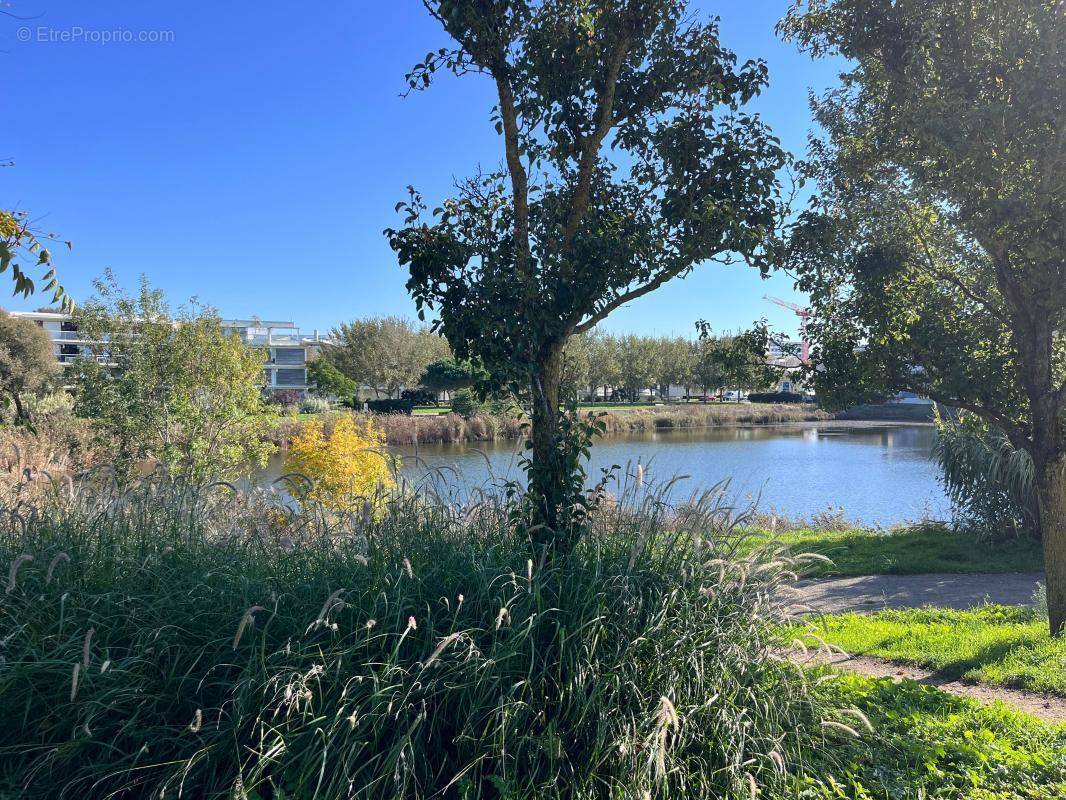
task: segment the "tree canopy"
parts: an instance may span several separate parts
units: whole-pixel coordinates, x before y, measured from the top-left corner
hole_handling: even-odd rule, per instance
[[[1066,154],[1066,5],[1060,0],[895,0],[816,0],[795,6],[781,25],[782,33],[816,56],[837,52],[849,61],[838,88],[813,101],[814,113],[826,136],[813,142],[806,172],[818,182],[818,194],[794,227],[788,262],[799,275],[799,287],[811,295],[813,316],[808,331],[816,347],[811,376],[823,400],[839,406],[868,395],[906,389],[979,415],[1034,460],[1053,630],[1066,623]]]
[[[60,369],[53,351],[53,345],[49,335],[32,321],[15,317],[0,309],[0,393],[10,399],[15,407],[15,418],[17,423],[30,423],[29,414],[23,402],[26,395],[37,394],[49,388]]]
[[[420,328],[401,317],[387,316],[355,320],[340,325],[330,333],[333,344],[324,350],[324,357],[358,385],[370,387],[377,398],[383,390],[389,398],[397,397],[403,388],[416,386],[426,366],[449,355],[447,343],[438,335],[424,327]]]
[[[758,118],[739,109],[767,85],[767,67],[761,60],[741,63],[721,42],[716,21],[698,21],[682,0],[502,0],[481,3],[429,0],[424,3],[453,41],[427,56],[407,77],[413,90],[428,87],[441,71],[479,76],[492,83],[498,101],[491,120],[502,139],[505,167],[476,173],[432,211],[417,191],[397,207],[404,212],[404,226],[386,232],[401,264],[409,270],[408,286],[422,314],[432,313],[458,358],[479,361],[502,383],[528,388],[533,405],[529,491],[543,544],[568,525],[567,507],[580,500],[564,489],[581,484],[571,478],[573,447],[560,438],[574,427],[559,420],[562,353],[568,336],[590,330],[612,312],[709,259],[739,257],[767,270],[773,257],[765,245],[780,213],[777,172],[787,160],[776,139]]]
[[[73,371],[76,378],[76,413],[91,420],[104,446],[113,451],[117,468],[131,471],[139,461],[153,460],[167,467],[173,474],[197,480],[235,474],[264,464],[273,447],[265,438],[267,422],[260,416],[264,351],[249,348],[235,335],[225,333],[216,311],[193,304],[172,313],[161,292],[150,288],[143,279],[138,295],[125,295],[110,275],[97,283],[97,294],[77,310],[75,317],[80,333],[93,342],[88,356],[77,361]]]
[[[464,364],[450,358],[435,361],[427,365],[417,384],[434,393],[451,392],[474,385],[479,378],[469,364]]]

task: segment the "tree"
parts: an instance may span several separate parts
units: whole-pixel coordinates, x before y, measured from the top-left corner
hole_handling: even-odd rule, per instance
[[[457,362],[452,358],[438,360],[429,364],[419,379],[418,384],[429,391],[439,394],[443,392],[454,392],[459,389],[471,387],[478,381],[478,377],[470,365]]]
[[[307,378],[315,393],[327,397],[343,398],[350,401],[358,391],[358,387],[356,383],[338,370],[330,361],[323,357],[318,357],[309,362],[307,366]]]
[[[710,335],[701,336],[696,346],[696,360],[694,370],[694,380],[702,389],[705,393],[711,390],[721,390],[726,382],[726,375],[720,355],[719,340]]]
[[[765,320],[756,323],[751,329],[732,334],[715,337],[706,321],[700,320],[695,324],[701,341],[706,350],[703,356],[707,362],[704,368],[708,377],[717,377],[723,386],[730,386],[739,390],[758,391],[768,388],[784,373],[783,369],[769,363],[768,351],[772,336]],[[736,400],[740,402],[739,392]]]
[[[640,399],[642,391],[649,388],[655,381],[660,369],[660,352],[655,341],[649,338],[630,334],[618,339],[619,372],[621,384],[629,401],[636,402]]]
[[[48,388],[60,371],[49,335],[41,328],[30,321],[12,316],[0,309],[0,393],[10,399],[14,406],[16,424],[28,424],[32,421],[23,401],[26,395],[39,394]]]
[[[369,386],[378,398],[384,389],[387,397],[396,398],[403,388],[415,386],[428,364],[449,356],[447,345],[439,336],[424,328],[417,328],[407,319],[392,316],[357,320],[342,324],[330,333],[334,344],[324,351],[325,357],[344,374],[360,385]]]
[[[813,320],[808,329],[816,346],[812,378],[822,399],[839,406],[866,393],[908,390],[980,416],[1032,458],[1046,568],[1051,631],[1066,626],[1066,238],[1066,5],[1060,0],[895,0],[815,0],[791,10],[781,27],[784,34],[817,56],[836,52],[850,60],[840,86],[812,104],[827,136],[813,144],[807,173],[818,181],[819,194],[798,221],[791,239],[790,265],[798,271],[800,288],[811,293]]]
[[[738,65],[735,55],[721,45],[717,23],[696,21],[682,0],[425,0],[425,5],[454,41],[451,47],[432,52],[407,76],[412,89],[427,88],[440,70],[484,77],[494,86],[497,102],[492,121],[502,138],[506,167],[460,182],[457,194],[429,214],[421,196],[412,189],[403,227],[385,231],[400,263],[409,269],[408,287],[422,315],[430,311],[458,357],[481,361],[498,381],[528,388],[533,408],[527,497],[537,546],[572,545],[571,512],[581,501],[578,451],[587,448],[565,437],[583,429],[560,412],[562,356],[568,336],[588,331],[614,311],[705,261],[734,254],[766,269],[772,259],[763,247],[779,213],[778,171],[786,156],[759,118],[738,111],[767,84],[767,67],[759,60]]]
[[[694,365],[692,345],[689,341],[681,337],[656,339],[655,345],[659,352],[659,356],[656,360],[658,364],[656,379],[661,397],[668,400],[670,387],[676,385],[687,387],[690,382]]]
[[[215,310],[194,305],[172,314],[160,291],[151,289],[143,278],[137,297],[125,295],[110,274],[96,284],[98,295],[75,312],[79,332],[94,342],[74,365],[76,414],[89,419],[105,445],[115,449],[115,466],[128,473],[141,461],[154,460],[166,466],[173,474],[197,481],[240,474],[265,463],[274,446],[266,441],[266,422],[260,415],[264,352],[248,348],[237,336],[226,333]]]
[[[619,349],[617,339],[608,334],[594,330],[582,335],[587,338],[587,343],[589,367],[589,382],[593,390],[593,400],[596,400],[598,388],[603,388],[605,401],[609,399],[608,390],[616,386],[621,381],[619,358]]]
[[[590,355],[587,335],[578,335],[569,338],[564,349],[561,372],[561,395],[565,402],[576,403],[580,400],[582,392],[589,387],[590,369]]]
[[[43,246],[43,241],[55,239],[55,234],[40,234],[33,229],[28,214],[24,211],[11,211],[0,209],[0,272],[5,272],[10,266],[15,293],[27,298],[37,290],[36,284],[29,274],[25,262],[30,262],[42,272],[40,280],[46,282],[40,291],[53,293],[52,303],[61,302],[64,310],[69,310],[74,306],[57,279],[50,250]],[[69,249],[72,245],[69,241],[65,243]]]

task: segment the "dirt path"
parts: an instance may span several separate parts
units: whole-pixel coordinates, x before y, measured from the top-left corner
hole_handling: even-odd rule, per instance
[[[789,655],[798,663],[813,665],[822,664],[872,677],[888,677],[897,682],[907,679],[934,686],[950,694],[971,698],[986,704],[998,700],[1011,708],[1055,724],[1066,724],[1066,698],[1027,692],[1011,689],[966,683],[926,669],[863,656],[849,656],[836,653],[828,654],[823,651],[813,651],[806,655],[797,650]]]
[[[916,575],[879,575],[802,581],[781,590],[780,599],[796,611],[809,610],[822,613],[869,612],[892,608],[906,608],[928,606],[956,609],[974,608],[987,601],[1008,605],[1021,605],[1030,603],[1036,585],[1043,582],[1043,573],[1024,573],[983,574],[967,573],[955,574],[939,573]]]

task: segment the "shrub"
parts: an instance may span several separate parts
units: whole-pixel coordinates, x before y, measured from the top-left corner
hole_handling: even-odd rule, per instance
[[[401,392],[401,399],[405,400],[409,400],[415,405],[429,405],[436,404],[438,395],[434,392],[422,389],[406,389]]]
[[[784,392],[774,392],[770,393],[748,393],[748,399],[750,403],[800,403],[804,401],[804,396],[798,393]]]
[[[271,390],[267,396],[269,402],[274,405],[279,406],[283,408],[298,407],[304,396],[301,390],[289,388]]]
[[[381,489],[394,485],[389,457],[385,452],[385,436],[371,418],[358,423],[352,415],[344,414],[333,421],[331,430],[327,431],[320,420],[312,420],[304,423],[292,440],[286,460],[286,469],[306,477],[314,483],[308,495],[327,507],[338,511],[353,510],[368,500],[376,498]]]
[[[25,797],[366,798],[715,798],[785,797],[815,744],[824,748],[818,708],[793,666],[768,656],[776,643],[764,616],[778,567],[770,563],[707,562],[712,535],[728,536],[720,509],[690,523],[702,535],[668,534],[639,507],[546,569],[528,560],[528,543],[514,534],[507,502],[491,498],[459,510],[408,495],[389,496],[379,519],[336,525],[310,507],[296,512],[220,488],[195,492],[157,482],[122,493],[86,494],[16,525],[9,514],[0,516],[0,560],[17,563],[15,585],[2,607],[6,661],[0,675],[1,795]]]
[[[952,502],[954,523],[959,527],[992,537],[1027,535],[1036,535],[1039,529],[1031,459],[1025,451],[1016,449],[1002,432],[992,428],[974,415],[963,412],[954,417],[942,415],[938,411],[935,418],[938,426],[938,433],[934,446],[934,455],[940,467],[944,486]]]
[[[345,375],[326,359],[321,356],[308,362],[307,367],[307,379],[316,394],[326,397],[348,397],[354,395],[358,388],[357,384]]]
[[[378,414],[399,414],[408,415],[412,414],[414,406],[414,401],[410,399],[402,399],[382,399],[370,400],[367,405],[370,412]]]
[[[302,399],[299,406],[300,413],[307,414],[317,414],[326,413],[332,410],[332,405],[329,400],[323,397],[315,396],[307,396]]]
[[[185,478],[200,481],[226,475],[247,474],[265,465],[274,447],[263,440],[269,423],[262,416],[263,352],[250,347],[224,327],[216,311],[193,302],[172,312],[160,291],[151,289],[143,277],[139,293],[128,296],[109,273],[96,286],[99,297],[91,298],[75,310],[74,323],[87,344],[65,376],[75,386],[76,414],[91,421],[99,448],[110,448],[109,463],[133,478],[144,462],[157,463]]]
[[[461,388],[453,393],[451,404],[453,412],[465,418],[470,418],[477,414],[481,413],[483,407],[481,402],[472,390],[468,388]]]

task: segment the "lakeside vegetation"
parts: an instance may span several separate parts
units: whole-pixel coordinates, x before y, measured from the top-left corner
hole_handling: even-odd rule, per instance
[[[597,512],[592,532],[567,560],[536,564],[514,532],[508,500],[487,498],[460,510],[407,494],[382,495],[381,514],[338,515],[308,500],[294,512],[268,493],[239,494],[224,485],[198,488],[158,475],[124,488],[109,481],[59,486],[39,499],[39,512],[0,520],[0,561],[8,564],[8,591],[0,616],[6,642],[0,694],[13,700],[0,707],[0,792],[41,799],[75,791],[146,794],[195,786],[197,797],[308,797],[363,796],[427,796],[450,784],[456,797],[597,798],[607,786],[657,797],[700,796],[748,799],[753,789],[766,798],[900,797],[901,790],[954,800],[964,788],[981,787],[980,798],[1051,797],[1066,781],[1066,765],[1050,756],[1066,743],[1066,728],[1055,729],[1001,708],[982,707],[927,687],[839,675],[820,679],[770,655],[785,644],[767,602],[786,571],[807,565],[749,547],[749,518],[713,504],[684,511],[691,534],[667,534],[669,497],[659,492],[637,507],[624,501]]]
[[[789,659],[795,639],[931,668],[940,677],[1066,695],[1066,182],[1066,21],[1061,0],[794,0],[777,32],[813,54],[846,60],[839,82],[811,100],[818,131],[806,159],[797,162],[749,104],[768,88],[768,64],[726,50],[717,21],[676,0],[425,0],[448,40],[405,75],[412,92],[442,78],[489,80],[502,160],[455,183],[452,197],[424,197],[412,186],[387,237],[426,329],[386,317],[339,327],[333,353],[307,367],[319,397],[281,390],[273,400],[298,400],[309,414],[284,421],[265,412],[262,352],[227,334],[209,308],[172,312],[147,285],[132,299],[106,284],[75,318],[92,345],[75,349],[61,385],[44,332],[0,318],[0,389],[14,409],[0,446],[0,562],[7,570],[0,620],[0,797],[205,798],[209,800],[705,800],[1057,800],[1066,794],[1066,726],[1048,726],[998,704],[983,706],[910,681],[868,680]],[[824,419],[808,406],[702,405],[574,414],[583,390],[610,385],[631,400],[687,382],[755,388],[775,382],[765,322],[726,338],[697,321],[701,341],[594,334],[610,313],[709,262],[742,260],[762,274],[784,269],[811,303],[801,310],[806,377],[828,409],[910,391],[967,410],[944,429],[939,457],[953,501],[981,535],[931,527],[884,533],[846,528],[830,513],[803,527],[728,505],[722,486],[675,500],[677,482],[648,486],[641,461],[631,481],[590,475],[590,448],[605,433]],[[1028,608],[919,609],[797,617],[783,586],[810,576],[1043,567],[1048,591]],[[529,437],[516,482],[443,498],[399,480],[384,445]],[[333,413],[330,400],[353,400],[363,385],[395,396],[422,371],[455,388],[453,415]],[[44,289],[63,299],[49,256],[24,216],[0,212],[0,267],[26,295],[38,271]],[[249,492],[237,487],[277,444],[289,443],[287,475]],[[794,171],[818,185],[802,211],[784,177]],[[409,128],[428,142],[448,121]],[[606,347],[581,370],[580,347]]]
[[[0,560],[10,565],[6,599],[0,611],[6,658],[0,674],[0,794],[49,798],[74,793],[148,796],[194,786],[197,797],[298,797],[399,796],[546,798],[598,797],[607,786],[657,796],[748,797],[752,781],[768,796],[787,794],[814,752],[835,735],[819,725],[825,709],[796,668],[766,656],[777,641],[763,610],[788,562],[751,559],[708,566],[709,551],[727,558],[737,533],[717,507],[689,517],[705,536],[665,534],[655,504],[605,513],[571,557],[536,563],[510,520],[514,507],[501,498],[457,510],[410,495],[382,496],[382,513],[347,519],[306,501],[295,514],[269,495],[240,495],[225,486],[197,488],[156,477],[138,485],[60,486],[36,514],[0,519]]]
[[[987,605],[973,610],[925,609],[888,610],[870,614],[842,614],[825,616],[811,623],[817,636],[853,655],[865,655],[928,668],[949,680],[957,679],[1036,692],[1047,692],[1066,697],[1066,639],[1048,635],[1046,613],[1027,607]],[[805,642],[815,650],[820,642],[809,636]],[[801,627],[793,631],[802,640],[805,635]]]
[[[604,434],[642,433],[657,430],[794,423],[826,420],[831,417],[813,406],[800,404],[734,404],[724,403],[663,406],[641,406],[604,412],[601,418]],[[500,415],[477,413],[467,417],[452,413],[434,415],[374,414],[375,422],[385,434],[387,443],[391,445],[407,445],[416,443],[446,443],[515,440],[528,434],[527,419],[510,414]],[[273,438],[278,444],[288,442],[307,415],[291,417],[278,415],[276,419]],[[326,416],[326,420],[350,414],[362,419],[362,412],[338,411]],[[595,414],[596,410],[590,407],[586,412]]]

